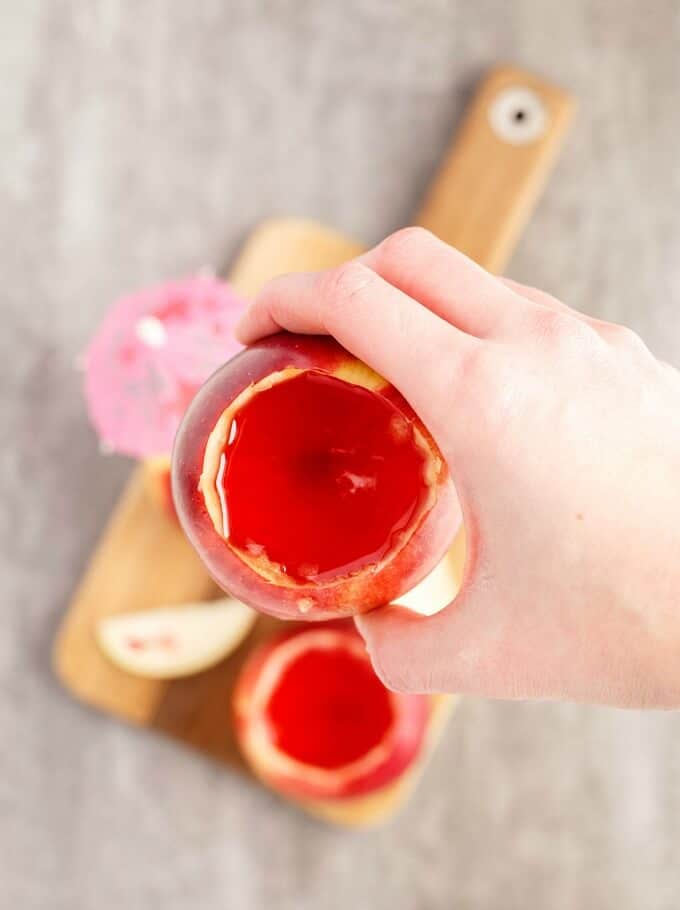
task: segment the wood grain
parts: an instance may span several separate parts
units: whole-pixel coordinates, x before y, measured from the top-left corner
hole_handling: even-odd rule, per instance
[[[431,186],[416,220],[420,224],[461,250],[489,270],[497,273],[504,268],[545,182],[573,114],[576,102],[569,94],[529,73],[512,66],[503,66],[494,70],[481,85],[466,114],[453,144]],[[517,144],[502,140],[492,127],[490,113],[493,104],[502,93],[529,90],[545,109],[545,126],[540,136],[533,141]],[[524,117],[528,112],[518,110]]]
[[[131,677],[109,664],[95,645],[92,628],[100,616],[213,597],[218,593],[177,526],[150,497],[143,466],[136,469],[91,560],[60,629],[54,648],[54,669],[70,691],[85,702],[134,723],[152,727],[233,766],[243,766],[228,720],[230,693],[240,666],[252,646],[269,635],[279,623],[266,617],[259,620],[246,645],[236,655],[212,669],[188,679],[166,682]],[[517,69],[505,68],[492,72],[482,85],[416,220],[492,269],[502,268],[535,201],[566,127],[572,105],[566,94]],[[247,240],[229,276],[240,292],[252,296],[266,280],[282,272],[332,267],[360,253],[360,244],[316,223],[300,219],[280,218],[264,222]],[[501,142],[489,127],[488,111],[495,98],[510,85],[527,85],[542,98],[550,115],[542,137],[520,148]],[[308,812],[340,824],[357,825],[372,823],[392,813],[410,792],[423,763],[396,784],[367,798],[334,804],[322,803],[301,804]],[[436,698],[429,744],[432,748],[453,702],[449,698]],[[459,536],[450,555],[460,579],[464,559],[464,535]]]
[[[54,649],[54,666],[63,683],[77,696],[88,703],[138,724],[150,724],[165,689],[164,684],[130,675],[114,667],[100,652],[94,640],[93,629],[98,619],[107,615],[149,609],[160,605],[207,599],[216,596],[217,590],[179,527],[149,496],[144,467],[140,466],[133,473],[92,557],[60,628]]]

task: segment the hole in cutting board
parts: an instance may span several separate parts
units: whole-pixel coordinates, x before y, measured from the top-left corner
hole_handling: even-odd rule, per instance
[[[542,99],[535,91],[523,86],[513,86],[504,89],[497,94],[489,108],[488,115],[490,126],[499,139],[512,145],[523,145],[536,141],[545,133],[548,123],[548,111]]]

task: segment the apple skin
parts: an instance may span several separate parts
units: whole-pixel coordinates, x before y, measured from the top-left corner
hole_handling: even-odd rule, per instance
[[[175,440],[172,470],[172,490],[179,519],[187,536],[217,583],[236,598],[261,612],[283,619],[317,621],[361,613],[392,601],[416,585],[443,557],[461,523],[461,511],[448,468],[443,457],[436,481],[436,501],[421,519],[405,546],[375,572],[369,567],[360,573],[323,583],[298,584],[287,588],[266,580],[235,553],[217,531],[208,513],[199,485],[207,439],[224,410],[246,387],[288,367],[326,372],[333,375],[350,367],[367,369],[332,338],[281,333],[270,337],[245,349],[216,372],[199,391],[188,409]],[[438,454],[436,443],[401,394],[384,380],[384,385],[374,389],[417,425],[423,436]]]
[[[274,790],[294,799],[337,801],[367,795],[388,786],[405,774],[420,757],[426,745],[432,706],[430,698],[425,695],[411,695],[389,692],[397,719],[390,736],[389,750],[381,760],[366,772],[344,781],[338,772],[328,771],[324,782],[305,774],[306,764],[297,764],[297,773],[282,774],[272,768],[266,754],[249,737],[253,716],[251,695],[262,673],[279,648],[291,638],[313,632],[316,626],[306,624],[276,635],[251,653],[238,678],[232,698],[234,729],[242,752],[257,777]],[[337,634],[339,646],[344,639],[364,643],[351,621],[337,620],[331,623],[323,623],[323,629]]]

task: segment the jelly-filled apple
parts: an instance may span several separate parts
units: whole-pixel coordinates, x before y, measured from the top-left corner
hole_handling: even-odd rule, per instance
[[[460,512],[448,468],[430,434],[402,396],[389,383],[328,338],[280,334],[247,348],[215,374],[195,397],[179,430],[173,457],[173,491],[182,526],[218,583],[238,598],[260,610],[282,618],[327,619],[363,611],[391,601],[415,585],[440,560],[460,523]]]
[[[274,638],[252,654],[242,670],[233,694],[235,729],[243,753],[256,774],[275,789],[295,799],[336,800],[369,794],[397,781],[420,756],[425,744],[431,703],[427,696],[398,694],[387,690],[376,676],[362,640],[351,622],[341,622],[302,626]]]

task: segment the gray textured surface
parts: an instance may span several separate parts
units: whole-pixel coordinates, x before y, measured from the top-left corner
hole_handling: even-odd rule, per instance
[[[451,726],[414,801],[398,821],[378,833],[353,835],[324,828],[298,815],[258,789],[162,739],[126,728],[70,702],[53,679],[47,664],[50,642],[62,609],[129,468],[124,462],[100,459],[86,422],[73,363],[112,297],[126,289],[226,259],[258,219],[276,212],[316,215],[370,242],[408,218],[472,84],[490,63],[515,59],[574,90],[582,108],[560,164],[510,271],[598,315],[629,322],[666,358],[680,364],[680,14],[671,2],[470,2],[366,0],[347,2],[207,2],[3,0],[0,4],[0,237],[2,264],[0,351],[0,588],[3,596],[0,659],[0,906],[25,910],[276,908],[450,908],[666,910],[680,901],[680,717],[555,705],[466,703]]]

